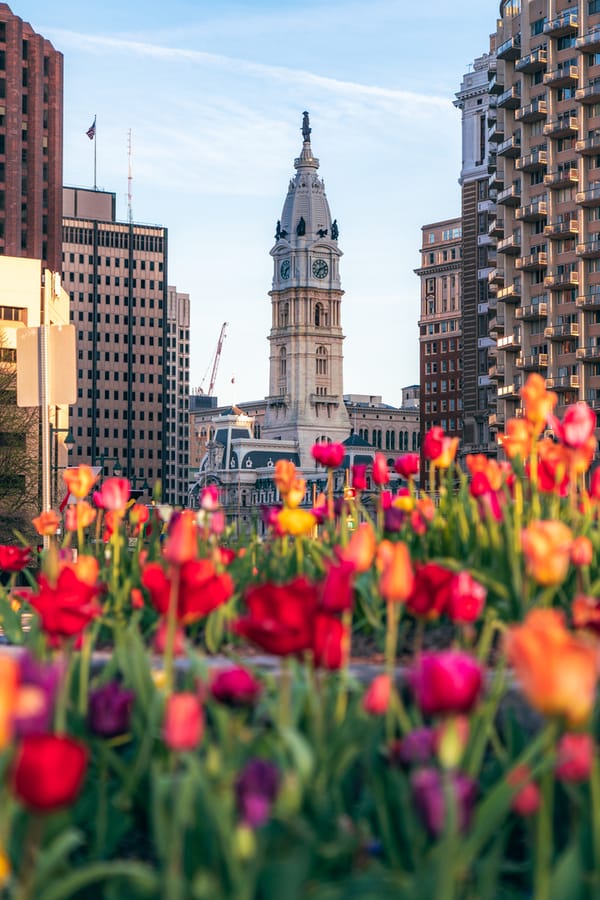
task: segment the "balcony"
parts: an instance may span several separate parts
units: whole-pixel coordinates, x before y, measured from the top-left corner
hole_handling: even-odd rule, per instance
[[[566,391],[579,389],[580,383],[579,375],[566,375],[546,379],[546,389],[561,393]]]
[[[488,422],[490,429],[504,428],[505,419],[503,413],[494,413],[490,415]]]
[[[582,295],[579,295],[576,300],[576,304],[577,308],[587,310],[600,310],[600,290],[599,286],[595,286]]]
[[[488,234],[492,237],[502,237],[504,233],[504,220],[501,216],[497,216],[489,223]]]
[[[576,90],[575,96],[577,100],[584,104],[591,104],[596,102],[600,96],[600,79],[594,78],[584,87]]]
[[[549,275],[544,278],[544,286],[554,291],[577,287],[579,283],[579,278],[577,270],[570,270],[563,272],[557,272]]]
[[[596,182],[586,190],[582,191],[576,193],[576,202],[585,207],[595,207],[600,206],[600,182]]]
[[[587,394],[586,401],[591,408],[596,412],[600,411],[600,396],[595,392],[597,391],[592,390]]]
[[[488,373],[490,380],[495,381],[504,380],[505,372],[505,365],[496,364],[490,368]]]
[[[588,259],[596,258],[600,258],[600,238],[596,237],[595,238],[586,242],[576,244],[576,252],[578,256]]]
[[[496,166],[490,174],[488,180],[489,189],[492,190],[502,189],[504,186],[504,172],[503,168],[497,168]]]
[[[552,240],[558,240],[567,237],[575,237],[578,233],[578,221],[575,219],[568,219],[564,221],[558,221],[548,224],[544,228],[544,235]]]
[[[516,367],[528,371],[538,371],[541,369],[546,369],[548,366],[548,353],[540,353],[526,356],[517,356],[515,363]]]
[[[521,349],[521,337],[519,333],[514,333],[498,339],[497,344],[497,348],[506,352],[515,352]]]
[[[504,118],[502,115],[498,115],[497,119],[492,122],[490,122],[487,134],[489,143],[497,143],[504,139]]]
[[[582,156],[594,156],[600,153],[600,134],[595,134],[587,136],[587,138],[576,141],[575,148]]]
[[[518,171],[532,172],[538,170],[545,169],[547,164],[547,151],[545,150],[538,149],[526,155],[516,159],[515,166]]]
[[[547,318],[548,308],[548,304],[545,302],[539,302],[522,307],[518,307],[515,311],[515,319],[532,321]]]
[[[488,283],[491,285],[502,285],[504,282],[504,269],[499,268],[495,268],[488,274]]]
[[[527,222],[533,222],[541,220],[547,216],[547,203],[545,198],[533,201],[529,204],[516,210],[516,219]]]
[[[558,67],[545,73],[542,80],[544,84],[555,88],[571,86],[577,83],[578,77],[578,65],[559,65]]]
[[[497,59],[508,60],[515,60],[519,58],[521,54],[521,34],[519,33],[503,42],[498,48],[496,54]]]
[[[497,152],[498,157],[510,157],[514,158],[520,156],[521,152],[521,137],[519,133],[518,135],[513,135],[498,145]]]
[[[528,271],[536,271],[543,268],[546,268],[548,264],[548,259],[547,252],[543,251],[538,251],[516,259],[515,266],[517,270]]]
[[[488,85],[488,92],[492,95],[496,95],[500,94],[504,92],[504,84],[499,81],[498,74],[496,71],[489,80]]]
[[[577,121],[577,116],[567,115],[556,116],[551,119],[544,125],[543,130],[544,135],[557,139],[570,136],[576,134],[578,126]]]
[[[496,314],[490,321],[488,326],[490,337],[497,341],[498,332],[504,332],[505,317],[500,314]]]
[[[521,194],[520,185],[513,184],[498,193],[497,202],[499,204],[516,207],[521,203]]]
[[[498,387],[498,398],[505,399],[509,398],[512,399],[518,399],[520,395],[521,384],[519,381],[502,387]]]
[[[505,303],[519,303],[521,299],[521,283],[520,279],[516,279],[512,284],[502,288],[498,292],[497,299]]]
[[[515,70],[520,72],[533,73],[546,67],[547,61],[547,50],[545,46],[538,48],[520,59],[515,64]]]
[[[513,86],[506,90],[497,97],[497,107],[500,108],[516,109],[521,106],[521,96],[520,89],[513,85]]]
[[[547,34],[554,38],[558,38],[564,36],[575,33],[578,27],[578,17],[576,12],[566,11],[551,20],[544,25],[544,34]]]
[[[566,187],[578,182],[578,170],[576,166],[570,166],[545,174],[544,177],[544,184],[554,190]]]
[[[497,242],[497,252],[516,256],[520,255],[521,251],[521,236],[513,234]]]
[[[576,350],[576,359],[585,363],[596,363],[600,358],[600,345],[588,345],[584,347]]]
[[[577,38],[576,43],[576,49],[586,52],[592,52],[600,50],[600,27],[596,27],[585,34]]]
[[[557,342],[573,338],[577,338],[579,335],[579,327],[578,323],[574,322],[561,325],[549,326],[544,329],[544,337]]]

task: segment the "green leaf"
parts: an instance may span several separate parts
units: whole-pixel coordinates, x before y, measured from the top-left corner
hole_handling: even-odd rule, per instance
[[[583,890],[582,864],[578,842],[574,841],[561,855],[554,868],[552,875],[550,891],[550,900],[563,900],[567,897],[571,900],[580,900],[584,897]]]
[[[60,834],[40,852],[36,862],[36,881],[40,886],[52,878],[54,872],[61,865],[68,864],[68,856],[85,841],[82,833],[74,828],[70,828]]]
[[[299,775],[305,783],[308,783],[313,773],[315,761],[313,752],[309,743],[300,733],[289,727],[285,727],[279,730],[284,743],[290,752]]]
[[[132,882],[137,890],[147,895],[156,894],[158,887],[158,880],[156,874],[148,865],[135,861],[114,860],[97,862],[73,871],[37,894],[37,900],[71,900],[82,889],[99,882],[117,879],[124,879]]]

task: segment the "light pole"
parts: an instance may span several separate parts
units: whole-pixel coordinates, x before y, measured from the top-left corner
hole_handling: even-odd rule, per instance
[[[51,500],[51,507],[58,503],[58,472],[62,469],[68,468],[68,466],[63,466],[59,465],[59,434],[67,434],[62,443],[65,447],[68,455],[70,453],[75,442],[72,432],[70,428],[57,428],[50,422],[50,445],[52,457],[51,470],[53,477],[53,500]]]
[[[108,474],[107,463],[112,462],[113,464],[112,469],[112,473],[115,477],[119,477],[122,475],[123,469],[117,456],[111,456],[106,453],[102,453],[99,457],[93,458],[92,462],[92,466],[99,467],[101,468],[100,477],[101,475],[101,480]]]

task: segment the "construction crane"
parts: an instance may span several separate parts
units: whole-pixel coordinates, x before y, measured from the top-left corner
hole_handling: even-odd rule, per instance
[[[224,322],[221,328],[215,352],[211,361],[212,365],[208,390],[207,395],[212,397],[216,379],[217,373],[221,354],[224,340],[226,335],[226,330],[228,323]],[[210,367],[210,363],[203,377],[199,390],[199,394],[204,394],[203,386],[206,380]]]

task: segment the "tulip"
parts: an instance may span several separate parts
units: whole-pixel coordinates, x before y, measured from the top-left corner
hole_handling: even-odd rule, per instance
[[[32,522],[38,534],[42,536],[50,536],[56,534],[60,526],[60,518],[54,510],[48,510],[43,512],[38,516],[32,519]]]
[[[588,566],[592,563],[594,551],[593,545],[590,539],[586,536],[581,535],[574,539],[571,549],[571,562],[578,567]]]
[[[571,530],[563,522],[552,520],[546,521],[534,521],[521,532],[521,540],[527,573],[541,586],[552,586],[562,584],[568,572],[573,538]]]
[[[70,494],[78,499],[82,499],[86,497],[95,483],[98,477],[88,465],[81,463],[78,467],[68,468],[63,472],[63,478]]]
[[[378,486],[383,486],[389,483],[390,477],[386,457],[381,453],[376,453],[374,458],[372,472],[373,482]]]
[[[323,668],[329,671],[338,671],[344,663],[347,655],[346,651],[349,644],[349,630],[337,617],[324,613],[317,613],[314,619],[311,649],[313,656],[313,663],[316,668]]]
[[[148,522],[150,514],[148,507],[144,504],[136,503],[129,509],[129,520],[132,527],[134,535],[139,535],[146,522]]]
[[[213,697],[219,702],[232,707],[242,707],[253,706],[262,692],[262,684],[253,674],[241,667],[233,667],[226,670],[221,670],[215,674],[210,684],[210,690]]]
[[[379,591],[386,602],[392,601],[396,602],[405,600],[410,596],[414,583],[414,574],[408,546],[402,542],[393,542],[384,539],[379,545],[377,553],[377,563],[381,572],[379,580]]]
[[[463,571],[453,576],[448,583],[448,592],[445,610],[452,622],[463,624],[474,622],[479,618],[484,607],[487,595],[486,589],[467,572]]]
[[[26,651],[19,656],[19,681],[14,712],[14,731],[16,736],[21,737],[32,734],[38,734],[47,732],[51,724],[56,697],[63,674],[63,666],[58,662],[47,663],[39,661]]]
[[[446,822],[446,803],[441,773],[437,769],[428,768],[418,770],[411,776],[411,788],[415,805],[426,827],[432,836],[437,837],[443,833]],[[450,775],[450,782],[453,790],[459,831],[464,832],[469,827],[477,789],[476,783],[466,775],[457,772]]]
[[[532,427],[534,434],[539,435],[542,431],[558,400],[557,394],[546,389],[545,379],[538,373],[532,373],[521,389],[520,394],[524,409],[525,419]]]
[[[88,757],[87,748],[81,743],[69,737],[50,734],[38,734],[24,737],[17,750],[11,773],[11,787],[17,799],[28,808],[36,812],[50,812],[72,804],[79,794],[86,772]]]
[[[135,696],[134,691],[123,689],[117,681],[112,681],[90,692],[88,707],[88,724],[91,732],[99,736],[109,738],[126,733],[130,728],[131,709]]]
[[[311,454],[315,461],[325,467],[334,469],[340,467],[345,455],[345,448],[343,444],[339,443],[332,443],[328,444],[316,444],[311,447]]]
[[[290,461],[281,459],[276,461],[274,469],[274,479],[275,485],[280,494],[284,496],[288,493],[297,477],[295,464]]]
[[[0,655],[0,752],[8,745],[13,735],[13,720],[17,695],[17,689],[19,677],[19,663],[5,653]]]
[[[129,501],[131,484],[127,478],[115,477],[110,477],[105,479],[99,491],[94,492],[94,501],[99,508],[119,513],[123,513]]]
[[[590,439],[594,439],[594,431],[596,427],[596,414],[583,400],[568,406],[562,421],[553,419],[552,426],[560,441],[566,446],[573,449],[578,449],[584,447]]]
[[[425,715],[455,714],[468,713],[478,701],[483,683],[483,674],[481,664],[468,654],[460,651],[448,650],[439,652],[423,653],[419,658],[409,677],[418,706]]]
[[[407,480],[419,473],[420,459],[418,454],[414,453],[407,453],[395,460],[394,467],[396,472],[403,478]]]
[[[394,748],[394,758],[403,765],[411,765],[416,763],[423,764],[429,762],[432,758],[435,747],[435,733],[433,729],[428,727],[421,727],[414,729],[406,735],[398,742]]]
[[[450,583],[454,576],[452,572],[439,564],[431,562],[416,565],[414,583],[406,602],[406,608],[412,615],[429,620],[437,619],[446,609],[449,595]]]
[[[29,566],[31,562],[31,550],[27,547],[24,548],[11,545],[0,545],[0,570],[12,572],[18,572]]]
[[[457,437],[451,438],[444,433],[443,429],[439,426],[433,426],[425,435],[422,448],[424,458],[429,460],[439,468],[444,469],[448,468],[455,458],[458,447],[459,440]]]
[[[77,503],[67,505],[65,513],[65,528],[67,531],[74,532],[87,527],[94,522],[97,513],[87,501],[81,500]]]
[[[202,739],[204,728],[204,714],[199,698],[192,692],[179,692],[171,695],[167,698],[163,731],[163,740],[169,749],[175,751],[191,751],[198,747]]]
[[[541,804],[541,793],[539,787],[535,782],[531,780],[531,775],[529,767],[525,765],[518,765],[507,775],[507,783],[512,787],[517,789],[511,803],[511,808],[520,816],[527,817],[535,814],[538,810]]]
[[[101,613],[101,607],[97,599],[101,589],[97,586],[88,584],[78,579],[73,570],[65,566],[59,573],[55,585],[44,575],[40,575],[38,581],[39,593],[27,593],[26,598],[39,615],[43,631],[51,638],[68,638],[80,635],[88,624]]]
[[[95,557],[87,555],[80,554],[74,562],[63,563],[64,568],[68,568],[74,573],[78,580],[92,587],[97,584],[99,575],[99,562]]]
[[[321,591],[320,604],[322,609],[331,613],[337,613],[352,609],[353,603],[355,567],[351,561],[341,561],[335,563],[331,562],[327,565],[324,579],[321,584]]]
[[[279,770],[271,761],[256,758],[248,761],[239,776],[235,785],[237,804],[242,821],[251,828],[255,829],[266,823],[269,817],[272,805],[276,797],[279,785]]]
[[[279,585],[268,582],[250,587],[246,592],[244,599],[249,613],[233,622],[233,631],[243,636],[267,652],[282,656],[300,653],[312,648],[313,640],[313,619],[316,612],[318,597],[317,587],[303,577],[298,577],[285,584]]]
[[[344,561],[351,562],[358,573],[362,573],[368,571],[372,564],[377,548],[377,539],[372,525],[367,522],[362,522],[352,534],[348,543],[344,548],[337,548],[336,552],[340,559]]]
[[[596,648],[566,630],[562,613],[551,609],[535,609],[530,612],[522,625],[512,626],[507,633],[507,655],[529,703],[543,715],[563,717],[570,726],[577,727],[586,722],[591,715],[594,705],[598,673]]]
[[[390,675],[383,673],[374,678],[364,695],[362,703],[364,710],[371,715],[384,715],[387,711],[390,703],[392,692],[392,679]]]
[[[505,433],[499,436],[499,443],[502,447],[507,457],[511,460],[520,457],[523,461],[528,458],[531,452],[533,444],[533,437],[531,425],[528,421],[522,418],[508,420]]]
[[[367,468],[366,464],[355,464],[352,467],[352,486],[358,491],[366,490],[368,485],[367,478]]]
[[[310,535],[317,522],[317,518],[312,512],[302,509],[291,509],[285,508],[278,514],[278,526],[281,533],[295,536]]]
[[[201,509],[207,512],[215,512],[219,507],[219,491],[217,485],[208,485],[202,489],[200,497],[200,505]]]
[[[194,560],[198,555],[198,529],[195,512],[191,510],[173,513],[168,526],[168,533],[164,548],[164,556],[171,563],[178,565]]]
[[[594,757],[594,739],[589,733],[564,733],[561,738],[557,750],[556,776],[562,781],[568,783],[575,783],[587,781],[591,773]]]
[[[470,731],[468,718],[464,716],[451,716],[442,721],[434,733],[434,742],[438,760],[444,769],[455,769],[461,762],[467,745]]]
[[[600,636],[600,601],[595,597],[583,595],[579,595],[574,598],[571,608],[571,613],[574,627],[578,629],[587,629],[593,633]]]

